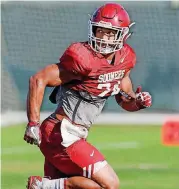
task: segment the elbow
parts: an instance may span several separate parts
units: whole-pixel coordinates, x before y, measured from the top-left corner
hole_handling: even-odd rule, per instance
[[[31,88],[38,87],[36,88],[41,87],[45,87],[45,83],[44,79],[36,75],[32,75],[34,76],[31,76],[29,80],[29,84],[30,88],[33,87]]]

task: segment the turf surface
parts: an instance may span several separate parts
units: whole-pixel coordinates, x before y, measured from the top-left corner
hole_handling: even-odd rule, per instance
[[[162,145],[160,139],[160,127],[150,126],[101,126],[97,125],[92,127],[89,137],[89,141],[97,147],[105,156],[108,161],[113,167],[119,176],[121,183],[121,189],[179,189],[179,147],[167,147]],[[29,175],[43,175],[43,163],[44,159],[37,147],[29,145],[23,141],[24,125],[19,125],[10,127],[2,128],[1,133],[2,137],[1,139],[2,143],[1,168],[1,189],[24,189],[26,185],[26,180]]]

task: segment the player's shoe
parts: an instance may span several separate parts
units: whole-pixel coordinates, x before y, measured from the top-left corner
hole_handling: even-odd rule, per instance
[[[31,176],[28,178],[27,189],[42,189],[42,177],[38,176]]]

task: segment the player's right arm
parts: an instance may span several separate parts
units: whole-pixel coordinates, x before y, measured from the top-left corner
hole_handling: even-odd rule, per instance
[[[24,139],[26,141],[29,143],[39,145],[41,141],[40,140],[40,134],[39,130],[40,122],[40,110],[42,103],[44,95],[45,88],[48,86],[49,87],[54,87],[70,81],[74,79],[81,79],[81,75],[75,74],[64,69],[60,68],[60,64],[52,64],[47,66],[43,69],[38,72],[34,75],[30,77],[29,84],[29,89],[27,97],[27,115],[29,123],[28,124],[25,132]]]

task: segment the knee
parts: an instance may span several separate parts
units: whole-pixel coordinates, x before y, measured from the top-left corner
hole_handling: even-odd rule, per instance
[[[100,185],[94,181],[86,178],[85,177],[81,177],[77,176],[78,177],[72,177],[67,179],[65,185],[66,187],[64,188],[69,189],[77,189],[75,188],[82,189],[102,189]]]
[[[112,187],[111,185],[110,189],[119,189],[120,187],[120,182],[118,176],[113,182]]]
[[[91,189],[102,189],[102,187],[100,185],[96,184],[92,186]]]
[[[120,187],[120,182],[118,178],[118,177],[114,178],[111,178],[107,181],[109,182],[106,182],[105,186],[102,187],[105,189],[119,189]]]
[[[87,189],[102,189],[102,188],[99,184],[92,180],[88,180],[88,183],[87,181],[84,188]]]

